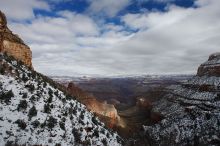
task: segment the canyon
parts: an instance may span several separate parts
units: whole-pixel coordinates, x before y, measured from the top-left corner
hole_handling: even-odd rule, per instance
[[[27,143],[33,146],[40,139],[40,144],[49,145],[54,145],[61,143],[64,145],[92,145],[122,145],[122,136],[126,146],[135,145],[185,146],[186,145],[219,145],[220,141],[220,53],[215,53],[210,55],[207,61],[199,66],[196,75],[149,75],[126,77],[93,78],[85,77],[51,77],[51,79],[33,70],[32,61],[32,53],[30,49],[19,36],[13,33],[7,26],[7,20],[4,14],[0,10],[0,109],[4,111],[0,113],[0,124],[6,127],[0,126],[0,142],[5,144],[16,141],[19,136],[19,144]],[[118,131],[118,135],[108,128]],[[14,135],[17,131],[18,135]]]
[[[72,82],[69,82],[67,86],[67,92],[71,95],[75,97],[79,101],[83,104],[86,105],[87,109],[94,113],[105,123],[107,127],[112,128],[120,123],[120,118],[116,109],[113,104],[108,104],[107,102],[98,100],[97,98],[90,94],[84,91],[78,87]]]
[[[160,100],[166,93],[166,87],[173,85],[177,85],[182,83],[192,77],[192,75],[168,75],[162,76],[150,75],[148,76],[121,77],[98,78],[92,77],[67,77],[55,76],[51,78],[60,83],[68,87],[68,85],[75,88],[69,88],[70,92],[71,90],[75,93],[76,86],[78,91],[82,91],[83,93],[95,98],[94,102],[95,101],[100,101],[100,103],[106,103],[109,105],[114,105],[117,112],[117,116],[119,120],[114,120],[110,117],[104,117],[100,115],[98,117],[113,129],[117,131],[123,138],[127,139],[127,145],[132,145],[134,141],[140,145],[146,145],[145,138],[139,136],[140,132],[141,133],[143,125],[152,125],[162,120],[163,116],[159,113],[155,112],[151,112],[152,108],[152,104],[156,101]],[[99,110],[102,108],[97,108]],[[99,111],[95,112],[99,113]]]

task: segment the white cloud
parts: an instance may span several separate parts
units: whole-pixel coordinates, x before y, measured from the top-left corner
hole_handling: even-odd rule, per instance
[[[89,0],[90,3],[89,12],[94,13],[92,14],[102,15],[104,14],[111,17],[115,16],[116,14],[130,4],[131,0],[116,0],[118,1],[114,0]]]
[[[168,12],[150,12],[135,14],[128,14],[122,17],[122,21],[125,22],[126,25],[132,28],[139,29],[145,29],[149,28],[150,29],[158,27],[164,27],[175,24],[176,23],[180,21],[190,15],[194,9],[190,8],[187,9],[187,10],[184,8],[174,6],[170,6],[168,10]]]
[[[6,14],[9,19],[16,20],[23,20],[30,19],[34,18],[34,13],[33,11],[34,9],[49,10],[50,8],[48,4],[42,0],[0,0],[0,9]]]
[[[38,17],[30,23],[24,24],[19,22],[10,24],[10,28],[15,32],[19,34],[27,43],[31,47],[33,54],[33,62],[35,69],[46,74],[57,74],[55,75],[63,74],[61,75],[69,74],[67,75],[76,74],[88,74],[105,73],[100,64],[96,64],[97,61],[103,62],[99,58],[103,57],[102,51],[107,50],[115,44],[127,40],[127,33],[117,33],[117,31],[121,30],[120,26],[112,26],[112,24],[100,27],[94,22],[94,20],[85,15],[75,13],[67,11],[63,11],[58,13],[60,17]],[[99,50],[95,50],[98,46],[102,49],[99,56]],[[101,34],[101,31],[108,31],[105,33]],[[101,59],[105,62],[107,60],[104,58]],[[90,57],[95,57],[94,59]]]
[[[73,13],[66,11],[59,13],[59,17],[38,17],[29,24],[13,23],[10,26],[13,31],[21,35],[31,47],[33,51],[33,61],[35,69],[45,74],[62,75],[78,75],[83,74],[116,75],[121,74],[125,75],[129,74],[170,73],[195,73],[199,64],[206,60],[209,54],[219,51],[220,41],[220,18],[219,0],[197,0],[196,4],[199,8],[182,8],[175,6],[169,6],[166,12],[147,12],[139,14],[127,14],[120,19],[126,24],[126,26],[120,25],[99,23],[88,16],[81,14]],[[140,30],[137,32],[131,32],[126,29],[129,27]]]
[[[62,11],[64,12],[60,12],[61,16],[65,17],[69,22],[69,26],[72,32],[73,30],[74,34],[83,35],[97,35],[99,34],[99,30],[97,29],[99,29],[97,25],[94,21],[94,20],[87,16],[82,14],[78,14],[67,11]]]

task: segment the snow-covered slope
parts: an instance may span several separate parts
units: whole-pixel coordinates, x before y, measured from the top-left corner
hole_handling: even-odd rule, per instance
[[[146,137],[152,145],[174,145],[178,146],[183,145],[220,145],[220,75],[219,68],[220,54],[218,53],[210,56],[208,61],[203,64],[199,67],[197,75],[185,83],[181,85],[176,86],[172,86],[168,88],[168,94],[162,99],[154,104],[153,112],[161,113],[165,118],[157,124],[152,126],[145,126],[146,133]]]
[[[38,73],[27,68],[11,58],[4,55],[0,54],[0,146],[7,144],[45,145],[49,145],[53,146],[58,145],[66,146],[73,145],[107,145],[114,146],[121,145],[121,140],[119,136],[111,131],[107,130],[104,125],[91,113],[87,110],[85,106],[81,104],[58,89],[55,84],[45,77]]]

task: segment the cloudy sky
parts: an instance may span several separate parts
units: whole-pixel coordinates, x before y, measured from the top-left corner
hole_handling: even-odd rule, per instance
[[[208,58],[209,55],[220,50],[220,0],[0,0],[0,9],[5,12],[9,20],[9,27],[16,33],[31,47],[33,55],[33,64],[35,69],[40,72],[49,75],[60,75],[75,76],[86,75],[95,76],[130,75],[153,74],[173,74],[196,73],[197,67]]]

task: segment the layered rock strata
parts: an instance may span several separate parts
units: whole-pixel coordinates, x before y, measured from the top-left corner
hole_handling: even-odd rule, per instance
[[[182,85],[172,86],[168,87],[168,94],[159,101],[153,104],[153,111],[159,113],[165,118],[158,123],[152,126],[144,126],[146,131],[146,137],[152,145],[174,145],[178,146],[183,145],[220,145],[220,76],[219,67],[220,57],[220,53],[215,53],[210,56],[208,60],[199,67],[197,75]]]
[[[79,88],[80,87],[75,86],[75,84],[71,82],[70,84],[69,82],[67,89],[68,93],[69,93],[73,96],[77,97],[77,101],[78,100],[85,105],[86,105],[87,108],[98,116],[102,119],[103,119],[106,125],[111,128],[118,124],[120,120],[120,118],[114,105],[110,104],[108,104],[105,102],[98,101],[94,96],[90,95]],[[105,116],[107,120],[108,118],[108,121],[105,121]]]
[[[23,62],[25,65],[32,68],[32,53],[29,47],[24,43],[22,39],[20,39],[18,35],[12,33],[12,32],[7,26],[7,20],[5,15],[0,10],[0,52],[5,53],[11,56],[12,56],[16,59]]]

